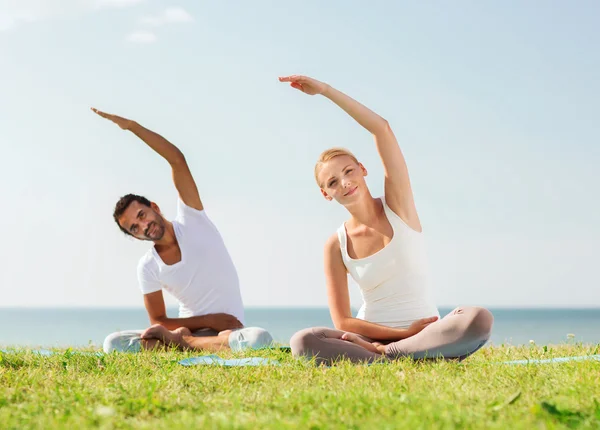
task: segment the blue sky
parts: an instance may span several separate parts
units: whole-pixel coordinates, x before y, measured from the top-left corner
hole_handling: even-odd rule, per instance
[[[321,199],[311,171],[319,152],[331,146],[348,146],[369,169],[368,181],[375,196],[382,193],[382,170],[371,137],[328,100],[305,96],[277,82],[277,75],[307,74],[337,87],[384,116],[392,125],[407,159],[417,203],[429,246],[436,299],[439,305],[479,304],[489,306],[600,306],[597,258],[600,252],[600,204],[598,200],[600,153],[600,52],[599,6],[597,2],[455,2],[451,4],[416,2],[305,1],[301,3],[140,0],[0,0],[0,123],[3,247],[3,306],[139,306],[142,302],[136,279],[136,262],[149,245],[124,238],[110,218],[117,197],[130,191],[147,195],[173,217],[176,195],[166,163],[133,137],[90,113],[90,106],[133,118],[170,139],[186,154],[208,212],[221,230],[239,270],[246,306],[323,306],[326,302],[321,260],[323,243],[345,218],[344,210]],[[351,286],[353,306],[361,305],[355,286]]]

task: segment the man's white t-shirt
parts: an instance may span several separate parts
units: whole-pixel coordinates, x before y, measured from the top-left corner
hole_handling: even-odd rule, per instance
[[[181,261],[172,265],[166,265],[153,247],[141,258],[138,267],[138,280],[143,294],[148,294],[164,289],[179,301],[179,318],[218,313],[226,313],[234,316],[244,325],[244,312],[237,272],[220,233],[207,216],[204,210],[200,211],[186,205],[178,198],[176,219],[172,222],[181,253]]]

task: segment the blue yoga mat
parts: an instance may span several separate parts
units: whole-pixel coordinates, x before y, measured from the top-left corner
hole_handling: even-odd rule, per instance
[[[590,355],[586,356],[560,357],[545,359],[532,359],[520,360],[508,361],[501,363],[504,364],[518,365],[521,364],[535,364],[558,363],[572,361],[595,360],[600,361],[600,355]]]
[[[48,349],[26,350],[19,350],[17,349],[13,350],[9,350],[1,349],[0,353],[10,354],[26,352],[29,352],[36,355],[45,356],[60,355],[64,355],[66,352],[47,350]],[[96,352],[92,351],[71,351],[70,354],[75,355],[85,355],[100,356],[105,354],[101,351]]]
[[[257,366],[272,365],[279,366],[279,361],[260,357],[256,357],[229,359],[223,359],[215,355],[207,355],[183,359],[177,363],[185,366],[202,365],[241,366]],[[537,364],[560,363],[572,361],[576,361],[593,360],[600,361],[600,355],[590,355],[586,356],[558,357],[546,359],[530,359],[506,361],[498,364],[520,365]],[[36,350],[28,350],[27,351],[41,356],[63,355],[65,352],[54,351],[42,349]],[[104,352],[82,351],[72,351],[71,354],[102,356]],[[27,350],[13,350],[0,349],[0,353],[10,354],[24,352]]]
[[[261,366],[270,365],[279,366],[279,361],[258,357],[231,359],[223,359],[215,355],[209,355],[207,356],[201,356],[184,359],[178,362],[180,364],[185,366],[204,365],[233,366]]]

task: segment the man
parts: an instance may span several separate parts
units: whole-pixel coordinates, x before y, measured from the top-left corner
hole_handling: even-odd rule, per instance
[[[174,183],[179,195],[176,218],[172,221],[166,220],[156,204],[141,196],[129,194],[121,198],[116,204],[113,216],[120,229],[125,233],[139,240],[152,241],[154,245],[141,259],[138,266],[138,278],[144,301],[152,326],[144,331],[140,330],[123,331],[109,335],[104,342],[104,352],[119,351],[136,352],[140,350],[168,346],[174,346],[184,349],[216,351],[229,348],[235,350],[266,347],[272,343],[272,336],[263,329],[255,327],[244,328],[244,313],[237,272],[219,232],[206,215],[194,180],[182,152],[163,137],[145,128],[137,122],[91,108],[95,113],[117,124],[122,129],[132,132],[166,160],[170,164]],[[179,318],[169,318],[166,314],[162,288],[173,295],[179,301]]]

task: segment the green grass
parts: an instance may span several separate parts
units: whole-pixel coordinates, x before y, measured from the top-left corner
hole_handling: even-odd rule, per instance
[[[282,366],[256,367],[179,366],[177,360],[194,354],[171,352],[111,355],[99,357],[81,354],[68,350],[50,357],[42,357],[26,351],[2,354],[0,358],[0,425],[1,429],[106,428],[187,429],[206,428],[363,428],[367,429],[408,428],[412,429],[491,428],[505,429],[600,428],[600,362],[590,361],[520,366],[499,365],[500,361],[528,358],[545,358],[570,355],[599,354],[599,346],[581,345],[563,345],[548,347],[501,347],[485,348],[462,363],[442,362],[416,363],[405,359],[392,364],[365,366],[342,363],[331,368],[317,367],[292,359],[288,353],[277,351],[260,352],[262,356],[279,360]],[[259,356],[256,351],[246,356]]]

